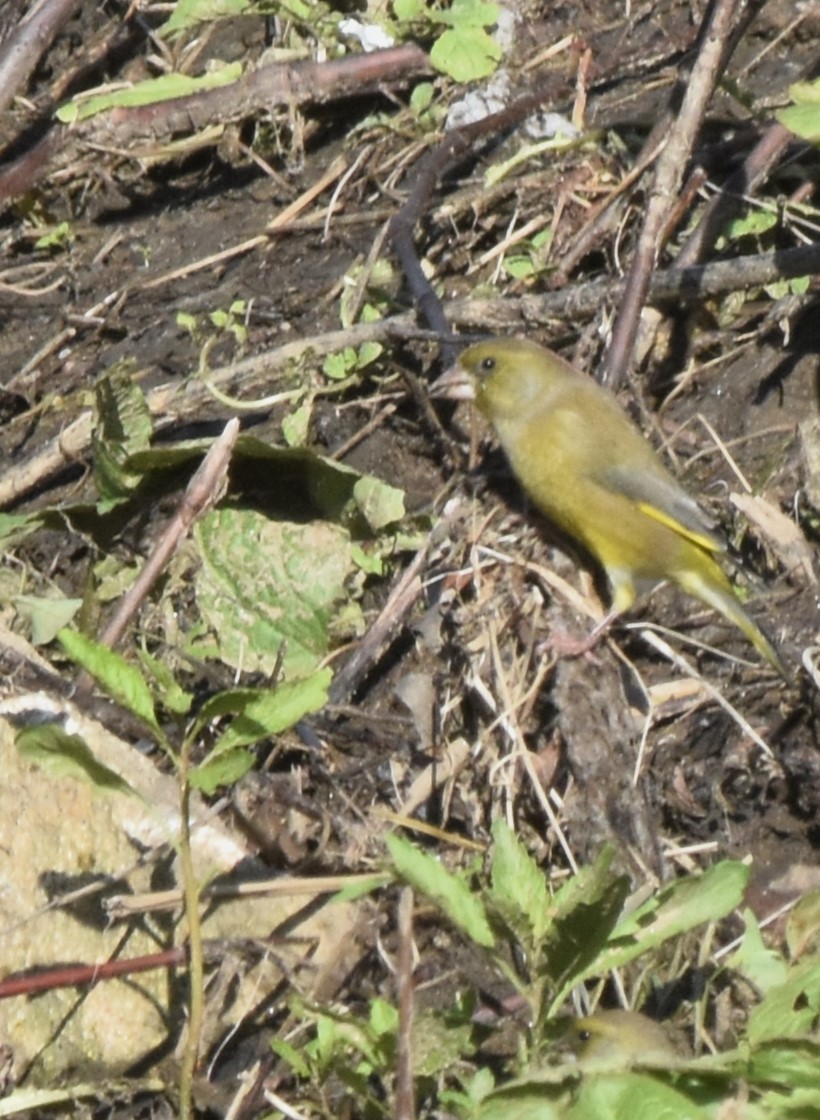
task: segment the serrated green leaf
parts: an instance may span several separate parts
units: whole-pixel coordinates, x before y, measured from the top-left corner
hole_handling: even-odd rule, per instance
[[[212,759],[237,748],[251,745],[269,736],[277,734],[291,727],[306,715],[319,710],[327,703],[327,691],[332,678],[332,672],[327,668],[318,671],[309,677],[282,683],[276,689],[251,691],[239,690],[221,694],[210,701],[199,715],[199,723],[230,711],[230,705],[235,703],[235,715],[229,727],[217,741],[207,758]]]
[[[387,847],[398,875],[414,888],[436,904],[450,920],[477,944],[489,948],[494,946],[495,940],[480,898],[472,892],[464,881],[448,872],[436,859],[422,852],[401,836],[391,834],[386,837]]]
[[[500,909],[521,941],[531,947],[542,939],[552,919],[552,908],[544,873],[534,862],[521,842],[500,817],[494,822],[492,832],[493,839],[491,873],[491,898]]]
[[[749,868],[740,862],[723,860],[702,874],[689,876],[665,887],[621,922],[613,932],[608,946],[596,962],[593,974],[598,975],[625,964],[672,937],[705,923],[722,919],[741,903],[749,877]]]
[[[138,650],[137,654],[143,667],[150,676],[156,686],[155,690],[163,707],[169,711],[179,715],[185,715],[190,711],[193,701],[193,696],[182,688],[175,679],[169,667],[159,659],[154,657],[145,650]]]
[[[820,1086],[818,1082],[818,1070],[820,1066],[820,1042],[808,1039],[791,1041],[785,1040],[758,1045],[752,1050],[745,1074],[748,1079],[761,1084],[780,1085],[791,1094],[798,1086],[814,1090],[816,1105],[820,1110]],[[808,1112],[802,1114],[801,1120],[806,1120],[813,1115]],[[772,1113],[772,1120],[780,1120],[781,1113]]]
[[[613,852],[605,847],[593,865],[583,868],[558,891],[552,902],[553,918],[539,952],[536,968],[539,974],[548,977],[558,990],[551,1003],[553,1010],[562,1003],[571,988],[590,972],[598,976],[602,952],[618,922],[629,891],[629,882],[626,876],[613,876],[611,868]]]
[[[54,723],[25,728],[16,735],[16,746],[22,757],[35,764],[55,777],[67,776],[89,783],[97,789],[137,796],[136,792],[125,779],[97,759],[82,738],[68,733]]]
[[[125,466],[129,456],[148,447],[152,432],[150,412],[141,390],[134,382],[125,364],[110,369],[95,385],[95,419],[92,443],[95,482],[105,509],[129,496],[141,479]]]
[[[155,729],[159,730],[149,689],[140,672],[119,654],[75,631],[64,629],[59,632],[58,637],[68,656],[93,676],[112,698]]]

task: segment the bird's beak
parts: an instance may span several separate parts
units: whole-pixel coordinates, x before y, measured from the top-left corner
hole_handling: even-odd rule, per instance
[[[471,401],[475,399],[475,387],[472,377],[457,363],[442,374],[430,387],[431,396],[435,399],[443,399],[459,401]]]

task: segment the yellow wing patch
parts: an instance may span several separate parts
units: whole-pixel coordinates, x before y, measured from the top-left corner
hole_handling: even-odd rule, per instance
[[[699,533],[684,525],[680,521],[649,503],[636,502],[638,509],[645,514],[678,534],[709,553],[718,553],[724,550],[719,541],[710,536]]]

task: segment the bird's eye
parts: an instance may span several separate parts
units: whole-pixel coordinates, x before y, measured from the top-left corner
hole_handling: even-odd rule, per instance
[[[592,1033],[589,1029],[585,1029],[578,1032],[578,1036],[581,1042],[588,1042],[592,1037]]]
[[[490,356],[483,358],[480,364],[481,371],[484,373],[490,373],[496,368],[496,362],[495,358]]]

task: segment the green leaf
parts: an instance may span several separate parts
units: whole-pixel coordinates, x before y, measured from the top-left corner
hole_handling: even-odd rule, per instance
[[[820,78],[810,82],[799,82],[790,87],[790,94],[795,104],[778,111],[775,115],[780,122],[798,136],[814,144],[820,143]]]
[[[332,380],[341,380],[347,377],[356,366],[356,356],[355,351],[351,346],[342,351],[331,354],[325,359],[322,367],[323,373]]]
[[[371,476],[364,476],[357,481],[353,490],[354,499],[359,509],[366,520],[372,532],[377,533],[386,527],[399,521],[405,516],[404,492]]]
[[[471,891],[464,881],[445,870],[438,860],[423,853],[404,838],[395,834],[389,834],[386,838],[386,843],[397,874],[415,889],[435,903],[450,920],[477,944],[489,948],[494,946],[495,940],[482,903],[478,895]]]
[[[767,947],[764,943],[756,917],[751,911],[745,910],[743,916],[746,927],[740,946],[727,962],[730,968],[735,969],[749,980],[762,994],[783,983],[788,973],[788,964],[780,953]]]
[[[270,1043],[272,1051],[280,1058],[288,1064],[299,1077],[307,1080],[310,1076],[310,1069],[303,1056],[302,1050],[283,1040],[274,1038]]]
[[[565,1113],[566,1120],[711,1120],[713,1113],[701,1109],[691,1098],[648,1074],[632,1072],[615,1075],[583,1078],[575,1104]]]
[[[790,1094],[798,1086],[815,1090],[815,1108],[820,1112],[820,1092],[818,1088],[818,1070],[820,1066],[820,1043],[815,1040],[804,1039],[791,1042],[784,1040],[758,1046],[752,1051],[746,1073],[747,1078],[755,1082],[784,1086]],[[814,1119],[810,1111],[800,1114],[800,1120]],[[774,1112],[771,1120],[781,1120],[782,1113]]]
[[[55,114],[58,120],[65,124],[76,123],[112,109],[137,107],[156,103],[227,85],[241,77],[243,68],[241,63],[236,62],[211,71],[200,77],[190,77],[186,75],[171,73],[158,78],[145,80],[127,88],[95,94],[84,94],[59,107]]]
[[[193,696],[182,688],[176,681],[170,669],[163,661],[154,657],[145,650],[138,650],[137,654],[141,663],[155,685],[154,691],[157,695],[163,707],[168,711],[178,715],[185,715],[190,711],[193,700]]]
[[[21,756],[56,777],[68,776],[89,783],[99,790],[119,792],[132,796],[138,796],[135,790],[117,773],[102,763],[98,761],[82,738],[68,733],[54,723],[25,728],[16,735],[16,744]]]
[[[217,741],[209,755],[208,760],[239,747],[249,746],[267,737],[278,734],[291,727],[306,715],[319,710],[327,703],[327,690],[333,676],[328,668],[318,671],[309,677],[284,683],[272,690],[236,690],[219,694],[204,705],[198,717],[199,726],[212,719],[233,712],[235,717],[226,731]]]
[[[566,1103],[559,1101],[550,1101],[541,1085],[535,1085],[531,1087],[523,1086],[491,1093],[479,1106],[476,1112],[466,1114],[475,1116],[477,1120],[567,1120]],[[598,1120],[609,1120],[608,1114],[602,1114]]]
[[[104,510],[130,496],[141,479],[125,466],[129,455],[149,447],[152,431],[151,417],[142,392],[132,379],[125,365],[121,364],[109,370],[95,385],[95,423],[92,441],[95,479]]]
[[[544,873],[534,862],[514,832],[499,818],[494,822],[492,832],[493,840],[491,874],[492,880],[491,898],[508,920],[513,930],[524,943],[531,947],[541,941],[552,918],[552,901],[548,893]]]
[[[530,255],[522,255],[516,256],[505,256],[503,263],[505,271],[514,279],[525,279],[531,277],[536,273],[537,269]]]
[[[0,512],[0,547],[4,552],[33,532],[41,527],[42,521],[40,514],[29,513],[25,514],[17,514]]]
[[[418,1010],[413,1021],[413,1072],[417,1078],[428,1078],[459,1067],[465,1055],[474,1052],[475,1025],[468,1021],[455,1022],[449,1017],[444,1019],[439,1011]]]
[[[310,674],[330,649],[330,627],[339,604],[347,598],[346,581],[353,568],[349,532],[325,521],[292,522],[274,521],[255,511],[226,508],[212,511],[198,521],[193,534],[203,560],[195,578],[195,593],[202,617],[214,635],[209,647],[197,642],[192,651],[200,655],[212,651],[227,664],[251,672],[272,673],[279,663],[286,678]]]
[[[243,750],[237,750],[216,758],[210,757],[189,772],[190,785],[208,795],[214,794],[219,787],[232,785],[243,777],[253,767],[255,759],[250,752]]]
[[[765,997],[750,1013],[747,1026],[748,1041],[754,1046],[770,1040],[795,1039],[812,1034],[820,1016],[820,957],[810,957],[791,969],[787,978],[783,983],[772,988]]]
[[[810,951],[816,952],[820,947],[820,890],[815,889],[806,893],[797,903],[787,919],[786,938],[790,957],[795,960]]]
[[[83,605],[83,599],[51,598],[22,595],[14,598],[13,602],[18,613],[29,621],[31,629],[31,640],[34,645],[44,645],[52,641],[60,630],[72,620]]]
[[[282,421],[282,431],[285,441],[289,447],[303,447],[307,441],[312,411],[312,401],[308,401],[286,415]]]
[[[502,55],[501,49],[494,39],[480,27],[467,26],[448,29],[435,43],[430,52],[430,61],[433,66],[458,82],[466,83],[487,77],[494,72]]]
[[[724,232],[725,236],[731,240],[750,235],[758,236],[777,226],[779,219],[777,214],[767,210],[756,209],[741,218],[735,219],[728,224]]]
[[[613,855],[612,849],[605,847],[593,865],[583,868],[560,889],[553,900],[553,918],[542,945],[538,946],[537,972],[551,980],[559,990],[552,1000],[552,1009],[557,1008],[583,976],[591,974],[598,975],[607,970],[599,965],[602,952],[618,922],[629,891],[629,882],[626,876],[613,877],[611,866]]]
[[[419,0],[393,0],[393,9],[396,19],[409,22],[417,20],[427,14],[424,4]]]
[[[35,243],[35,248],[40,249],[63,248],[73,243],[75,236],[72,226],[67,222],[61,222],[46,234],[39,238]]]
[[[59,632],[58,637],[68,656],[93,676],[110,696],[153,728],[159,730],[154,710],[153,701],[146,682],[138,670],[117,653],[75,631],[64,629]]]
[[[435,87],[433,83],[429,82],[422,82],[415,86],[410,98],[410,106],[416,114],[420,115],[427,111],[433,104],[435,93]]]
[[[477,28],[493,26],[497,22],[499,15],[499,8],[497,4],[487,2],[487,0],[453,0],[449,7],[430,11],[430,18],[439,23],[445,23],[457,29]]]
[[[749,878],[749,868],[740,862],[723,861],[702,874],[689,876],[665,887],[621,922],[613,932],[608,946],[587,974],[598,975],[623,965],[672,937],[708,922],[719,920],[740,905]]]

